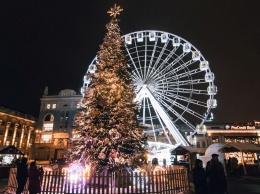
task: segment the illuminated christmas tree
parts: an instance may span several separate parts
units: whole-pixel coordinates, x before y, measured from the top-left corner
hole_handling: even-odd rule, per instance
[[[81,137],[75,142],[75,147],[70,150],[70,159],[85,164],[89,164],[95,170],[100,170],[106,167],[115,171],[122,169],[126,162],[133,166],[137,166],[145,161],[145,152],[146,138],[143,133],[143,128],[137,125],[137,104],[133,102],[135,95],[133,88],[133,84],[129,74],[131,70],[128,66],[124,55],[125,50],[124,41],[121,37],[120,30],[116,16],[123,10],[115,5],[108,13],[112,16],[111,21],[106,25],[107,31],[103,43],[100,47],[100,50],[97,54],[97,61],[96,65],[97,69],[95,73],[86,75],[92,80],[90,85],[84,93],[82,103],[82,109],[76,117],[75,122],[75,129],[81,133]]]

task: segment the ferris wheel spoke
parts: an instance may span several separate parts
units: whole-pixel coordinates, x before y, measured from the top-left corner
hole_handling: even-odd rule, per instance
[[[167,97],[168,97],[168,101],[171,103],[174,103],[174,100],[172,98],[180,100],[188,103],[193,103],[191,104],[197,105],[203,107],[207,107],[207,103],[194,99],[182,96],[177,94],[167,92],[161,93],[156,92],[158,91],[153,92],[160,96],[160,98],[164,98],[163,99]]]
[[[141,78],[137,75],[135,71],[131,71],[133,72],[130,74],[131,78],[132,76],[133,82],[138,83],[142,83],[142,82]]]
[[[170,131],[171,133],[174,137],[177,143],[182,143],[184,145],[188,145],[187,141],[186,140],[181,134],[178,130],[177,128],[170,118],[172,118],[169,115],[160,104],[154,97],[151,92],[147,88],[143,88],[144,91],[142,92],[146,93],[147,96],[150,100],[152,105],[157,112],[158,110],[158,113],[161,117],[167,127]]]
[[[143,72],[141,66],[142,68],[140,61],[139,52],[138,52],[136,39],[134,39],[134,43],[137,57],[140,71],[141,76],[142,80],[144,77]]]
[[[159,55],[156,61],[153,66],[153,68],[156,72],[157,66],[159,63],[168,45],[169,41],[168,39],[167,42],[166,42],[161,50]],[[153,74],[152,75],[150,74],[149,73],[148,78],[150,78]],[[152,71],[151,72],[152,74]]]
[[[174,86],[174,87],[178,86],[193,85],[205,83],[208,83],[204,81],[206,80],[204,79],[195,79],[191,80],[179,81],[172,82],[168,81],[169,85],[168,83],[169,86]]]
[[[203,119],[204,117],[204,116],[200,114],[195,111],[194,111],[189,108],[187,107],[189,106],[185,106],[175,101],[172,101],[170,98],[166,97],[165,100],[166,101],[169,102],[168,107],[171,106],[169,107],[175,106],[179,108],[185,112],[190,114],[200,119]],[[165,102],[163,103],[167,104]],[[162,100],[161,97],[160,99]]]
[[[168,79],[173,80],[178,80],[183,78],[188,77],[192,75],[194,75],[202,72],[201,71],[198,67],[197,69],[191,70],[190,71],[186,71],[183,73],[177,74],[173,73],[174,76],[172,77],[171,78],[169,74],[169,76],[170,78]]]
[[[164,124],[157,110],[155,108],[155,112],[158,119],[165,133],[166,134],[166,130],[165,129]],[[168,142],[171,144],[172,144],[172,143],[168,135],[166,135]]]
[[[139,73],[138,68],[137,68],[135,63],[133,59],[131,54],[130,53],[128,48],[127,50],[126,48],[128,55],[127,55],[130,59],[131,63],[134,67],[136,71],[134,72],[138,72],[137,73],[141,80],[141,78],[142,77]],[[125,47],[127,48],[127,46]]]
[[[157,71],[161,71],[162,70],[163,72],[163,68],[171,58],[177,49],[178,48],[173,48],[175,49],[172,49],[165,59],[161,62],[157,69]]]
[[[192,89],[182,88],[177,88],[168,90],[169,92],[180,93],[186,93],[201,94],[208,95],[207,90]]]
[[[170,106],[168,110],[172,113],[179,119],[189,126],[192,130],[196,130],[196,128],[189,122],[183,117],[182,116],[181,114],[180,114],[171,107]],[[162,103],[163,104],[165,104],[163,100]]]
[[[188,65],[189,66],[195,62],[192,60],[190,60],[186,62],[173,69],[170,71],[169,72],[169,68],[167,68],[168,70],[167,72],[165,71],[162,72],[162,75],[165,76],[169,76],[169,74],[175,74],[176,76],[177,72],[181,71],[179,70],[188,69]],[[161,78],[161,76],[157,76],[159,75],[157,73],[156,78],[153,79],[156,80],[160,80]]]
[[[156,46],[157,48],[158,39],[156,39],[153,46],[151,58],[149,61],[149,64],[146,77],[145,76],[145,80],[147,80],[147,77],[150,73],[153,68],[152,69],[153,60],[155,56]]]
[[[161,71],[161,75],[162,74],[166,76],[171,72],[170,70],[174,69],[173,67],[180,61],[181,61],[183,57],[185,57],[187,53],[184,53],[182,54],[173,61],[166,66],[166,68]],[[158,80],[159,78],[157,76],[159,72],[159,70],[155,70],[153,74],[149,76],[149,81],[152,80]]]
[[[187,106],[185,106],[181,104],[176,101],[174,101],[168,97],[165,96],[161,97],[163,96],[159,96],[155,94],[156,98],[157,100],[158,98],[158,101],[162,102],[162,100],[167,109],[169,107],[175,106],[181,109],[185,112],[187,112],[193,114],[193,115],[199,117],[197,118],[202,118],[204,117],[200,114],[199,114],[196,112],[188,108],[188,106],[189,102],[187,100],[186,103],[187,101]],[[166,103],[167,102],[169,103]]]
[[[145,54],[144,59],[145,57],[144,64],[144,79],[143,77],[144,81],[146,79],[147,67],[146,69],[147,65],[147,36],[145,36],[145,47],[144,56]]]
[[[153,117],[151,111],[150,107],[149,105],[148,110],[150,117],[151,118]],[[155,141],[157,141],[157,138],[156,133],[154,128],[153,127],[154,137]],[[153,126],[154,126],[153,119],[151,119],[151,124]],[[146,98],[143,100],[147,99],[148,102],[148,99]]]
[[[170,111],[177,116],[178,119],[177,120],[179,119],[189,126],[191,129],[196,130],[196,128],[188,121],[180,114],[171,107],[170,106],[169,111]]]

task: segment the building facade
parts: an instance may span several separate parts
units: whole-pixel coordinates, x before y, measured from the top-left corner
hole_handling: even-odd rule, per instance
[[[12,110],[7,108],[1,107],[0,108],[0,147],[4,147],[9,146],[11,145],[16,147],[25,154],[25,156],[30,158],[31,156],[33,141],[33,133],[37,125],[37,120],[36,118],[29,115]]]
[[[197,130],[197,133],[193,135],[188,135],[187,138],[191,145],[197,149],[199,153],[203,155],[208,147],[213,144],[216,143],[223,143],[221,144],[230,143],[249,143],[254,144],[260,146],[260,122],[256,121],[253,121],[255,122],[236,124],[232,123],[224,124],[216,124],[208,123],[204,125],[202,130]]]
[[[48,91],[47,86],[44,93],[41,99],[41,105],[39,115],[38,123],[37,127],[35,131],[35,136],[33,157],[39,160],[63,159],[66,149],[68,148],[69,138],[72,138],[73,127],[75,116],[78,111],[80,107],[80,102],[82,98],[82,94],[78,94],[73,90],[67,89],[63,90],[57,95],[48,95]]]

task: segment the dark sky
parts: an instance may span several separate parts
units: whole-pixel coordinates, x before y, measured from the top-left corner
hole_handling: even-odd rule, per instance
[[[63,0],[49,1],[45,0],[19,1],[1,0],[0,5],[0,99],[0,106],[12,109],[38,117],[40,106],[40,99],[46,86],[49,86],[49,94],[58,94],[61,89],[73,89],[79,93],[82,85],[82,79],[88,67],[95,56],[106,32],[105,25],[109,22],[110,18],[106,12],[116,3],[121,6],[124,10],[120,17],[121,21],[120,26],[123,34],[141,30],[154,30],[165,31],[180,36],[193,44],[210,63],[210,67],[216,77],[215,82],[219,91],[216,97],[219,106],[214,110],[215,122],[245,122],[255,120],[260,120],[260,65],[259,61],[260,53],[260,0],[207,0],[122,0],[118,1],[104,0],[80,0],[69,1]]]

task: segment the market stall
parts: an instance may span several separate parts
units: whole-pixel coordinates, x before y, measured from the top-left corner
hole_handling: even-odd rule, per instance
[[[171,155],[175,156],[174,157],[174,164],[177,164],[186,166],[190,171],[192,170],[195,163],[196,155],[199,152],[196,149],[190,146],[187,146],[179,145],[171,151]]]
[[[244,175],[254,175],[259,174],[259,167],[260,169],[259,160],[257,154],[258,153],[260,153],[260,147],[254,144],[246,143],[228,143],[219,149],[219,152],[225,153],[226,157],[226,161],[227,160],[230,158],[236,158],[238,161],[239,165],[242,165],[243,169]]]
[[[10,168],[14,167],[16,162],[18,158],[23,157],[24,153],[19,150],[19,149],[14,146],[8,146],[6,147],[0,147],[0,179],[2,178],[6,178],[8,177]]]

